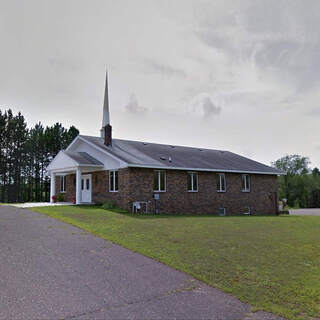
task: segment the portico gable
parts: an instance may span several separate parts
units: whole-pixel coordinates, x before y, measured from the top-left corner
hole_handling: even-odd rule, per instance
[[[82,174],[104,169],[103,163],[93,157],[85,152],[78,152],[64,151],[64,150],[59,152],[47,168],[47,170],[51,177],[50,192],[50,201],[53,202],[53,196],[56,195],[56,176],[62,176],[68,174],[76,173],[76,204],[81,204],[82,200],[81,184]]]

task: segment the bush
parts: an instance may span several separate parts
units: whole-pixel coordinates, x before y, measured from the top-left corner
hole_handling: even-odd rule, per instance
[[[57,195],[57,201],[60,202],[64,202],[64,195],[60,193]]]
[[[113,210],[117,208],[117,207],[114,203],[110,202],[107,202],[102,205],[102,209],[109,210]]]

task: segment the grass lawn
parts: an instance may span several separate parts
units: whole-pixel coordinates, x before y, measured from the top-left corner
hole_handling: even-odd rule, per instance
[[[125,247],[141,253],[187,273],[209,284],[232,294],[242,301],[252,304],[256,309],[269,311],[291,319],[306,319],[320,317],[320,217],[312,216],[228,217],[198,216],[153,216],[125,214],[108,211],[95,207],[59,206],[61,207],[43,207],[30,209],[72,224]]]

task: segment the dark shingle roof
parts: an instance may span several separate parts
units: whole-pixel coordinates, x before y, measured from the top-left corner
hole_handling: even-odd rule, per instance
[[[75,161],[80,165],[89,165],[87,166],[94,165],[99,165],[103,166],[103,163],[93,157],[87,153],[85,152],[79,152],[65,151],[63,152]]]
[[[226,171],[273,174],[282,174],[282,172],[274,168],[236,154],[228,151],[217,150],[179,146],[168,145],[116,139],[112,139],[112,146],[105,146],[103,138],[88,136],[79,136],[98,147],[105,150],[129,164],[129,166],[136,166],[158,168],[163,168],[194,169],[216,171]]]

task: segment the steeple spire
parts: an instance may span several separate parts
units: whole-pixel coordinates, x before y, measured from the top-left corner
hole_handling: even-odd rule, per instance
[[[101,137],[104,137],[105,131],[105,127],[108,125],[110,125],[110,121],[109,106],[108,87],[108,72],[106,69],[106,73],[105,90],[104,98],[103,113],[103,118],[101,132]]]

